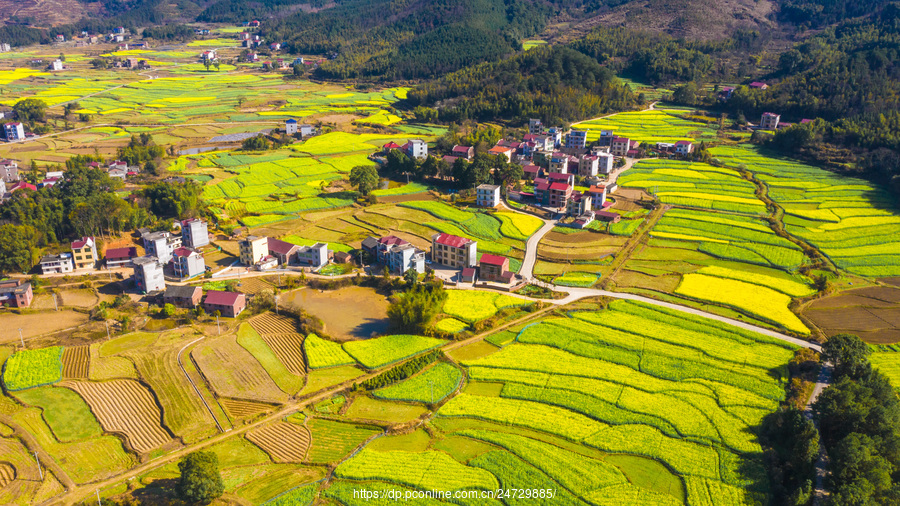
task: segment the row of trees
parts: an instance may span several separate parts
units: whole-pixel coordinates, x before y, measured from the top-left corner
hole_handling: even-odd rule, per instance
[[[828,503],[837,506],[871,504],[896,504],[900,499],[900,400],[886,376],[873,368],[868,360],[870,347],[855,335],[841,334],[829,338],[822,348],[822,360],[833,365],[832,383],[818,398],[812,407],[812,414],[819,428],[797,407],[792,406],[765,417],[759,437],[765,449],[765,461],[769,472],[773,495],[777,504],[796,506],[809,504],[814,487],[815,469],[820,453],[820,444],[828,452],[830,473],[825,486],[831,493]]]

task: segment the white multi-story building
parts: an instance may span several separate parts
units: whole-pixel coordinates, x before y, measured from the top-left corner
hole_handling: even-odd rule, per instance
[[[421,159],[427,158],[428,154],[428,148],[427,143],[419,139],[411,139],[406,145],[406,154],[412,158]]]
[[[481,184],[476,189],[476,202],[478,206],[485,207],[496,207],[500,202],[500,185]]]
[[[173,251],[182,245],[182,240],[180,236],[174,236],[168,232],[164,231],[158,232],[151,232],[144,234],[142,238],[145,250],[147,255],[156,257],[160,263],[166,264],[171,260]]]
[[[268,239],[264,236],[250,236],[246,239],[239,241],[239,257],[241,263],[248,266],[252,266],[265,258],[268,254]]]
[[[148,293],[165,289],[165,281],[163,267],[157,258],[153,256],[144,256],[133,259],[133,274],[136,290],[140,293]]]
[[[780,119],[780,115],[774,113],[766,112],[762,114],[762,115],[759,127],[765,130],[773,130],[777,129]]]
[[[74,267],[73,258],[71,253],[66,252],[56,255],[45,255],[40,262],[41,269],[43,274],[67,273],[73,271]]]
[[[587,144],[587,130],[571,130],[566,138],[566,148],[573,149],[584,149]]]
[[[192,248],[198,248],[209,244],[209,238],[207,224],[205,221],[195,218],[182,221],[182,244],[187,247]]]

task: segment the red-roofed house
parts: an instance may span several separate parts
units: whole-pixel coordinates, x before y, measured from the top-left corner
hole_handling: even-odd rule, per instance
[[[509,259],[505,257],[489,254],[483,254],[479,262],[480,271],[479,276],[485,280],[499,282],[509,282],[511,278],[509,270]]]
[[[186,279],[203,274],[205,271],[205,262],[201,254],[197,251],[187,247],[179,247],[173,250],[171,263],[172,262],[176,276],[182,279]]]
[[[602,209],[606,201],[607,191],[607,187],[602,185],[596,186],[592,185],[587,191],[586,193],[591,196],[594,209]]]
[[[488,153],[495,156],[502,155],[506,157],[507,162],[511,162],[514,148],[497,145],[490,149]]]
[[[463,158],[467,160],[471,160],[474,156],[474,148],[469,146],[455,145],[451,151],[451,155],[459,158]]]
[[[20,181],[9,187],[8,192],[12,193],[18,190],[25,189],[36,191],[37,187],[34,185],[23,181]]]
[[[625,156],[631,147],[631,141],[629,138],[621,137],[615,137],[612,139],[611,150],[611,154],[618,156]]]
[[[686,155],[691,153],[693,149],[693,144],[689,141],[684,140],[680,140],[675,143],[675,153],[682,155]]]
[[[590,194],[578,192],[572,192],[571,197],[566,202],[566,213],[570,216],[581,216],[592,209],[592,197]]]
[[[94,237],[84,237],[71,243],[71,247],[73,255],[75,270],[93,268],[98,258],[96,247],[96,243]]]
[[[222,316],[229,317],[236,317],[246,308],[246,297],[243,293],[209,290],[203,303],[204,310],[209,314],[219,311]]]
[[[523,167],[524,178],[527,180],[534,180],[539,174],[541,169],[538,165],[528,164]]]
[[[20,279],[7,279],[0,282],[0,305],[18,307],[29,307],[33,299],[33,290],[30,282],[26,282]]]
[[[397,149],[401,149],[400,145],[392,141],[383,145],[383,153],[386,154],[392,150]]]
[[[574,186],[575,180],[575,174],[553,172],[547,175],[547,180],[551,183],[562,183]]]
[[[566,207],[566,204],[572,194],[573,188],[571,185],[563,183],[551,183],[549,186],[549,194],[548,207],[555,208]]]
[[[621,216],[615,212],[605,211],[596,211],[595,213],[596,217],[604,221],[615,223],[620,222]]]
[[[122,248],[108,249],[106,252],[106,260],[107,268],[129,267],[132,266],[132,259],[137,257],[137,252],[135,247],[124,247]]]
[[[750,88],[764,90],[768,88],[768,84],[761,82],[751,82],[749,85]]]
[[[780,119],[780,115],[770,112],[766,112],[762,114],[760,123],[759,128],[766,130],[773,130],[777,129]]]
[[[300,246],[271,237],[267,237],[267,244],[269,255],[277,259],[278,263],[282,265],[290,265],[291,261],[291,257],[295,255]]]
[[[432,235],[432,261],[446,266],[458,268],[475,267],[477,259],[477,242],[470,239],[444,233]]]
[[[442,157],[443,161],[447,162],[450,166],[454,165],[454,164],[459,157],[452,156],[448,155],[446,155]]]

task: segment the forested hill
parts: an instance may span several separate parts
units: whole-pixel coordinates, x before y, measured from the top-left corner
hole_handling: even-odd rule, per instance
[[[267,39],[284,41],[289,49],[301,53],[336,53],[338,57],[317,69],[317,77],[342,79],[359,78],[386,80],[430,78],[483,61],[496,60],[519,49],[519,40],[537,33],[555,11],[550,4],[537,0],[433,0],[417,2],[390,0],[346,0],[337,6],[314,13],[299,13],[287,17],[272,19],[263,26],[262,33]]]
[[[492,121],[503,118],[520,124],[532,116],[542,118],[550,124],[567,123],[613,111],[626,110],[637,106],[637,100],[628,87],[621,83],[611,70],[600,65],[595,59],[566,47],[555,46],[536,48],[499,62],[485,63],[447,75],[437,80],[420,86],[409,92],[407,102],[422,120],[459,121],[469,119]]]

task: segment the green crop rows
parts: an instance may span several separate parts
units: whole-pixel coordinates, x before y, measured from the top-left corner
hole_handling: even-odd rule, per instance
[[[441,401],[458,387],[462,378],[462,373],[455,367],[446,363],[440,363],[408,379],[375,392],[374,396],[382,399],[407,401],[427,403],[435,403]]]
[[[343,344],[344,350],[359,363],[370,369],[382,367],[444,344],[442,340],[413,335],[391,335],[382,337],[360,341],[352,341]]]
[[[457,290],[449,290],[447,299],[442,309],[443,312],[465,322],[473,323],[491,317],[501,309],[514,306],[521,306],[529,304],[528,300],[497,293],[481,291]]]
[[[340,344],[329,341],[314,334],[311,334],[306,337],[303,344],[309,367],[312,369],[345,365],[353,365],[355,362],[343,349]]]

